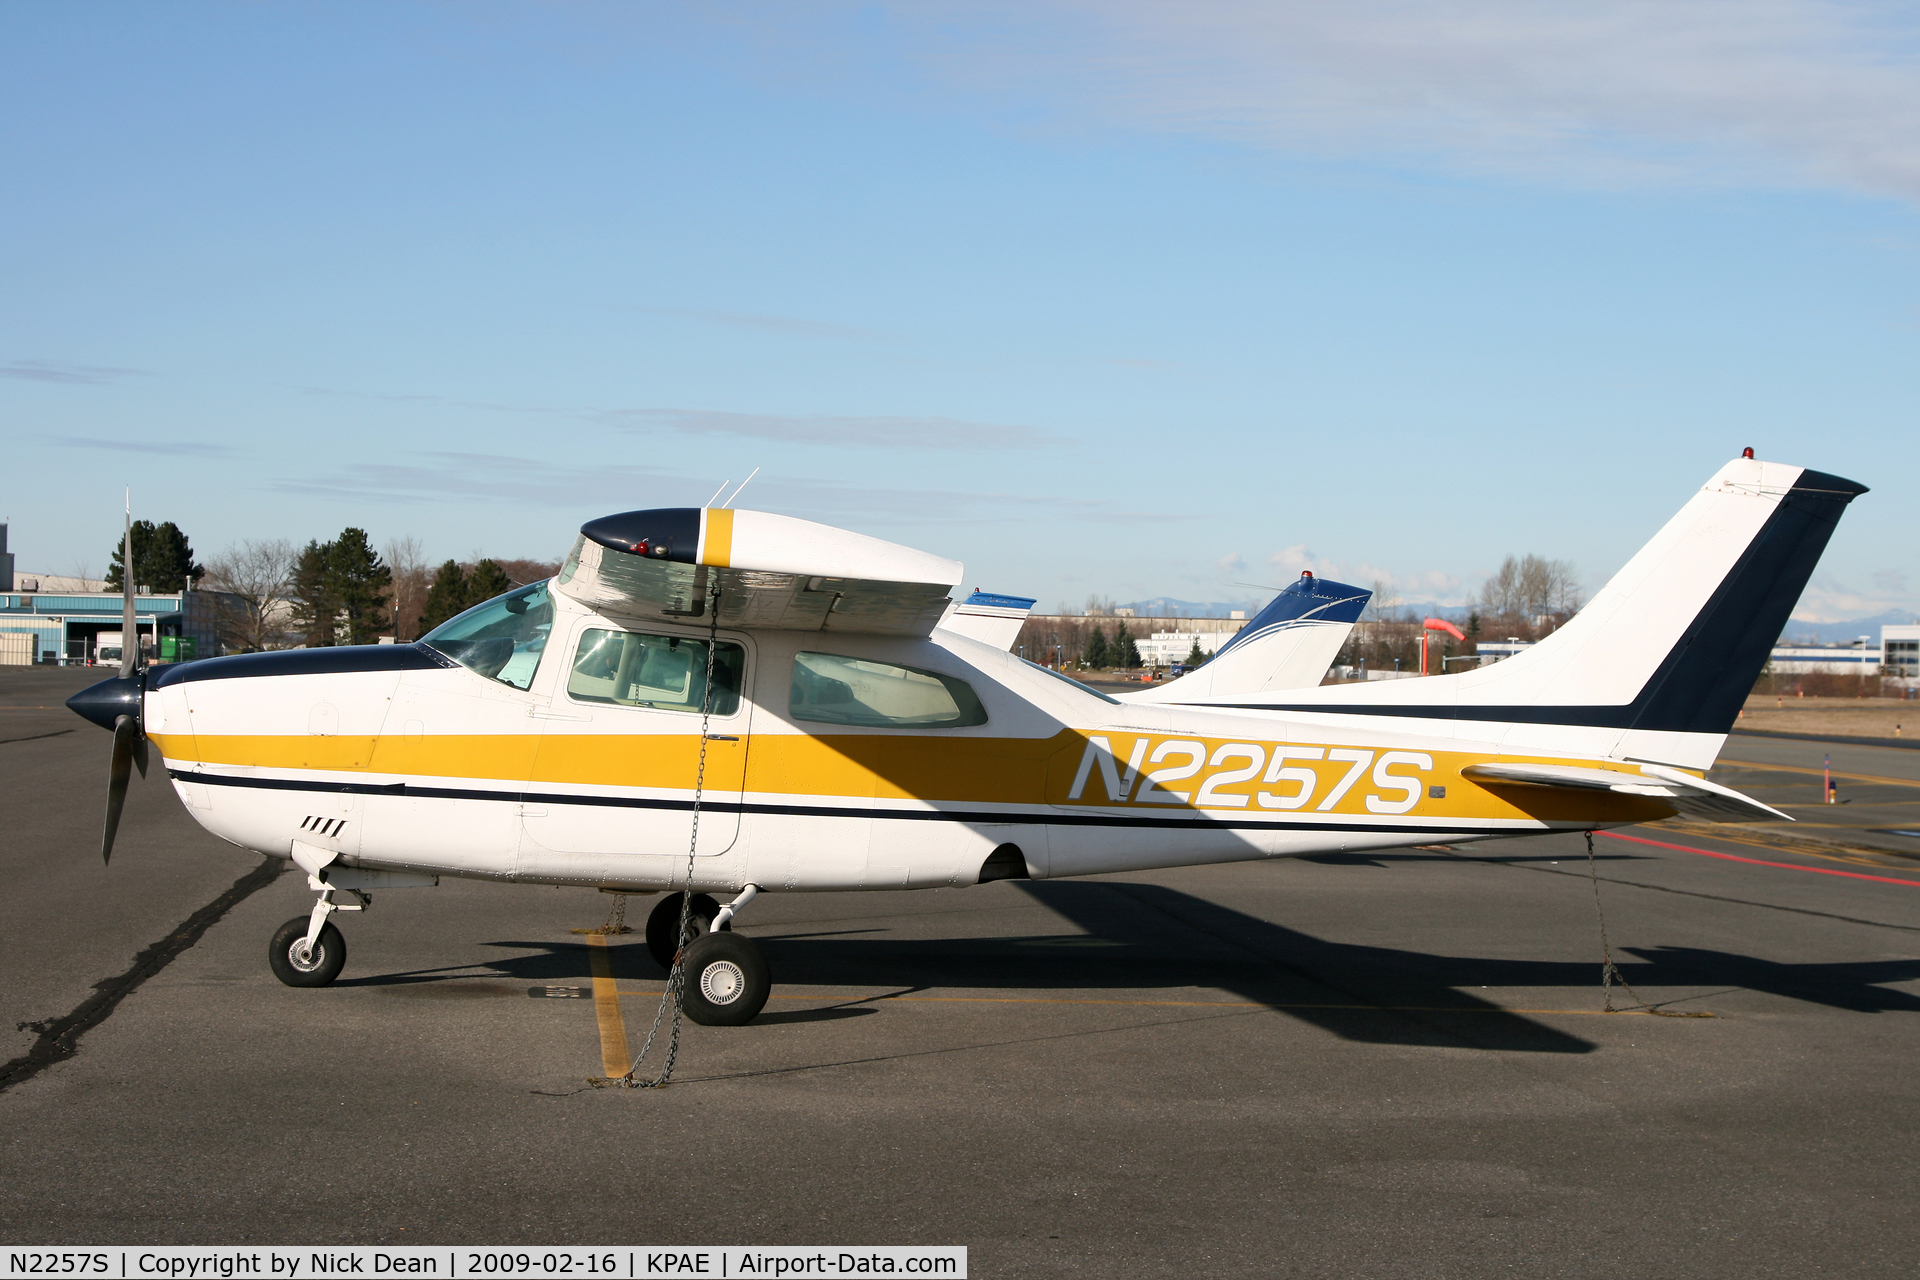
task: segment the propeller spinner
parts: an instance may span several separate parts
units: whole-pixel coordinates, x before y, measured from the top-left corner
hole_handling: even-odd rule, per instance
[[[147,774],[148,748],[142,725],[142,709],[146,672],[141,665],[135,614],[130,507],[129,503],[122,558],[123,620],[121,666],[119,676],[85,688],[68,700],[66,706],[84,718],[114,731],[102,845],[103,864],[108,862],[127,793],[132,769],[137,767],[143,779]]]

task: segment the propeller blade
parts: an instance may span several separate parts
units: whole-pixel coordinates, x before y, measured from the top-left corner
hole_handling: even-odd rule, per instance
[[[120,676],[125,678],[133,674],[138,665],[139,639],[136,628],[135,607],[134,555],[131,543],[130,493],[127,504],[122,566],[123,610],[122,653]]]
[[[127,793],[131,771],[141,737],[138,725],[133,716],[121,715],[115,723],[102,849],[103,863],[108,863]]]

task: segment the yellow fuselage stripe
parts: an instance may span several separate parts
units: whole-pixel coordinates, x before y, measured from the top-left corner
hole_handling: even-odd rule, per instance
[[[1073,806],[1170,817],[1200,809],[1220,817],[1321,820],[1345,816],[1383,816],[1366,798],[1379,792],[1368,771],[1330,810],[1317,807],[1349,771],[1340,761],[1288,761],[1317,775],[1312,802],[1296,810],[1262,806],[1258,793],[1286,794],[1290,787],[1252,779],[1219,787],[1203,801],[1199,790],[1220,768],[1210,767],[1166,787],[1192,796],[1186,803],[1155,804],[1109,798],[1095,775],[1076,798],[1068,793],[1089,736],[1086,731],[1066,730],[1046,739],[774,734],[707,742],[706,790],[818,798],[826,802],[911,801],[950,805]],[[154,739],[166,759],[206,764],[579,787],[624,787],[691,792],[699,768],[698,735],[545,734],[333,736],[310,735],[230,736],[155,734]],[[1425,825],[1455,819],[1623,822],[1659,820],[1672,810],[1658,798],[1544,787],[1482,785],[1460,773],[1485,755],[1435,750],[1432,770],[1418,774],[1418,800],[1402,817]],[[1162,743],[1177,734],[1101,730],[1122,762],[1132,756],[1139,737]],[[1182,739],[1205,744],[1209,758],[1227,739]],[[1645,782],[1640,774],[1622,772],[1622,781]]]

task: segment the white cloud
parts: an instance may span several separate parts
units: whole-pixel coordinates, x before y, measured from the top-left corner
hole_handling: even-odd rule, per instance
[[[1396,601],[1451,606],[1465,605],[1472,601],[1476,593],[1467,589],[1464,580],[1458,575],[1439,570],[1392,570],[1367,562],[1348,562],[1319,556],[1304,544],[1295,544],[1275,551],[1267,558],[1274,586],[1284,585],[1305,570],[1313,572],[1316,576],[1371,589],[1377,589],[1383,604],[1392,604]]]
[[[1892,612],[1920,612],[1920,599],[1906,589],[1905,574],[1894,572],[1876,573],[1874,590],[1861,590],[1825,570],[1814,574],[1792,614],[1793,621],[1812,623],[1833,623],[1878,616]]]
[[[1584,0],[1480,0],[1472,5],[1424,0],[1193,0],[1175,5],[1137,0],[1056,0],[1016,6],[901,4],[902,18],[925,20],[925,60],[971,89],[1049,98],[1067,115],[1104,123],[1229,138],[1313,155],[1372,153],[1457,169],[1586,184],[1661,181],[1823,185],[1920,199],[1920,26],[1911,7],[1867,0]]]

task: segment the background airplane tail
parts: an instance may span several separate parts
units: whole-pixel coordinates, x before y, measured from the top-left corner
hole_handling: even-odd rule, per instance
[[[1121,696],[1126,702],[1178,702],[1200,697],[1234,696],[1318,686],[1373,593],[1368,590],[1304,574],[1283,590],[1200,668],[1171,682]]]

